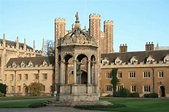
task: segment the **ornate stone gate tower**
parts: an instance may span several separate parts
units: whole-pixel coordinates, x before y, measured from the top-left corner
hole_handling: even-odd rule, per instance
[[[56,43],[58,55],[54,58],[58,58],[56,63],[58,69],[55,69],[55,71],[58,71],[58,85],[57,96],[57,100],[62,101],[95,101],[99,100],[98,85],[98,72],[97,74],[98,66],[99,62],[97,62],[98,58],[98,47],[94,37],[91,36],[86,32],[80,29],[80,22],[78,17],[78,13],[77,12],[75,16],[76,18],[75,25],[73,29],[67,34],[64,37],[58,38],[58,43]]]

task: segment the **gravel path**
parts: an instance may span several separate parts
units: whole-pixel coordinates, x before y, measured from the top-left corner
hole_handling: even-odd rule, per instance
[[[41,108],[0,108],[0,112],[107,112],[105,111],[101,111],[87,110],[81,110],[70,107],[43,107]]]

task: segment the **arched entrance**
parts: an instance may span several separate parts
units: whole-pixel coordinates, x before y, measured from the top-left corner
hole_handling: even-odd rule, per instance
[[[165,87],[164,86],[160,86],[160,89],[161,97],[165,97]]]
[[[82,70],[81,80],[81,84],[87,84],[87,72],[83,71]]]
[[[28,87],[27,86],[23,86],[25,87],[23,88],[25,96],[28,96]]]

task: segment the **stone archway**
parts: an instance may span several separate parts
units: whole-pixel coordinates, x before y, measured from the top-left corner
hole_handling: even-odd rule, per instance
[[[165,87],[164,86],[160,86],[160,89],[161,97],[165,97]]]

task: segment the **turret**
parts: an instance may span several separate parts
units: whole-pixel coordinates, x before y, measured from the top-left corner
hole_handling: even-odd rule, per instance
[[[101,45],[104,44],[105,45],[104,48],[104,53],[110,53],[114,51],[113,48],[113,29],[114,25],[113,21],[107,20],[109,21],[104,21],[104,32],[105,36],[104,37],[104,41],[103,42],[105,43],[100,43]]]

